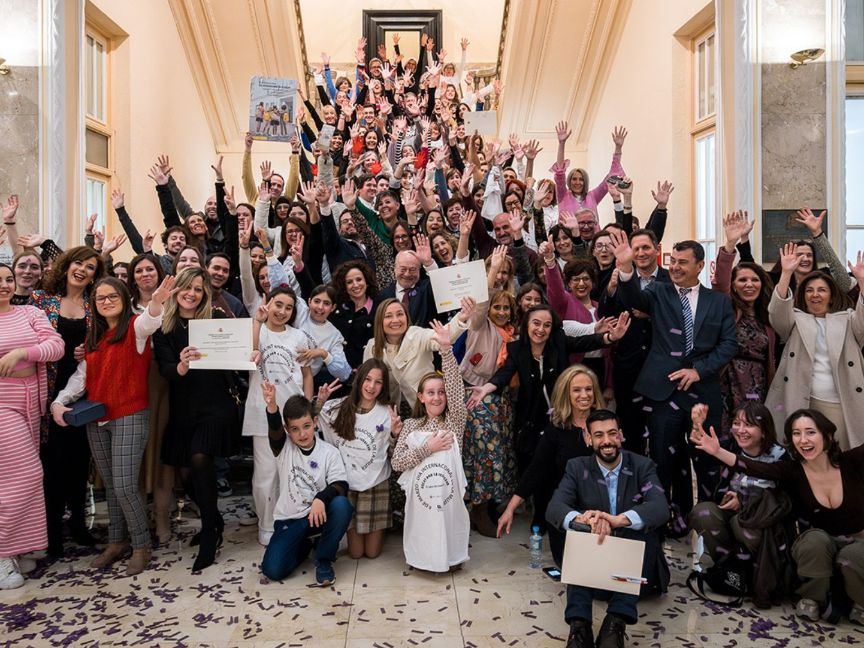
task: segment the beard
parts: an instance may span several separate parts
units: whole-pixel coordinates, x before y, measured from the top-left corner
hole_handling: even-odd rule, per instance
[[[621,448],[617,446],[607,445],[603,445],[594,450],[595,455],[604,462],[609,463],[615,462],[621,454]]]

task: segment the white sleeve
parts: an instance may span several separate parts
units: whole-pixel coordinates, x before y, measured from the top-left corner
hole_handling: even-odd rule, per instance
[[[58,394],[53,402],[58,402],[64,405],[74,402],[81,398],[86,391],[86,361],[81,361],[72,375],[67,382],[65,387]]]
[[[152,335],[161,327],[164,310],[164,307],[160,309],[159,317],[154,317],[149,313],[149,305],[135,320],[134,327],[136,338],[136,348],[139,354],[143,353],[148,339]]]
[[[587,324],[572,320],[565,320],[563,323],[563,329],[566,335],[570,337],[579,337],[587,335],[591,335],[594,333],[595,323]]]

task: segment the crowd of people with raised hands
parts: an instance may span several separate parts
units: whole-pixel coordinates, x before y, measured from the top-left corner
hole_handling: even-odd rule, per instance
[[[744,211],[727,215],[710,287],[700,284],[706,250],[692,239],[668,245],[669,267],[658,266],[673,186],[651,177],[655,207],[640,226],[631,202],[636,185],[624,168],[625,127],[612,130],[612,165],[597,183],[565,159],[568,123],[555,124],[558,156],[547,173],[533,166],[541,147],[512,134],[503,142],[465,131],[465,115],[504,90],[500,81],[478,89],[466,71],[467,39],[458,66],[425,37],[418,62],[384,50],[367,62],[360,42],[356,76],[333,78],[326,55],[316,80],[318,105],[302,94],[295,138],[254,176],[249,133],[238,184],[215,160],[212,194],[199,211],[185,200],[167,154],[149,168],[165,229],[141,231],[118,189],[111,197],[114,237],[106,237],[89,218],[84,243],[63,250],[37,233],[17,233],[15,196],[3,208],[4,230],[14,256],[0,271],[0,589],[22,586],[36,550],[61,559],[68,544],[97,545],[85,522],[85,497],[92,456],[108,502],[108,541],[90,564],[101,569],[124,559],[129,576],[147,570],[153,547],[169,541],[175,489],[182,489],[201,514],[193,571],[212,566],[228,529],[217,504],[228,458],[251,436],[252,496],[265,576],[285,579],[314,551],[317,584],[332,584],[340,541],[346,533],[349,557],[375,559],[400,526],[406,562],[417,569],[446,573],[469,560],[469,533],[500,537],[519,515],[530,515],[560,561],[567,529],[646,539],[643,596],[664,592],[670,578],[661,543],[694,531],[702,537],[701,568],[729,568],[729,555],[748,565],[754,603],[765,607],[797,592],[797,615],[815,621],[832,609],[864,624],[864,435],[856,425],[864,418],[864,256],[845,269],[822,231],[823,216],[802,208],[797,217],[812,236],[786,244],[770,272],[753,259],[748,238],[754,223]],[[190,319],[252,318],[255,372],[189,368],[202,353],[188,344]],[[463,299],[457,312],[438,313],[429,277],[439,268],[477,260],[485,262],[489,300]],[[594,645],[590,589],[568,585],[566,614],[572,646]],[[636,596],[613,593],[597,645],[621,645],[625,625],[636,621]],[[106,407],[97,421],[78,427],[68,415],[82,395]],[[325,124],[335,129],[328,145],[317,143]],[[135,255],[129,262],[114,262],[127,243]]]

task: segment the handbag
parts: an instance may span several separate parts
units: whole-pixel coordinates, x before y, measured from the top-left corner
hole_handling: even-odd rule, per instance
[[[722,605],[737,607],[741,605],[749,590],[749,584],[751,580],[750,572],[753,567],[732,552],[723,557],[713,566],[705,571],[692,571],[687,580],[687,587],[697,596],[707,601]],[[727,601],[715,599],[706,594],[705,585],[713,592],[724,596],[733,597]]]
[[[68,406],[72,409],[64,413],[63,418],[68,425],[78,427],[97,421],[107,415],[107,409],[103,403],[84,399],[77,401]]]

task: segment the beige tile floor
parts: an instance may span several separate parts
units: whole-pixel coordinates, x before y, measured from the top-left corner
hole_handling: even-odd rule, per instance
[[[373,561],[337,560],[337,584],[327,589],[312,587],[315,572],[310,561],[283,583],[269,583],[257,569],[264,550],[256,543],[256,528],[238,526],[236,515],[248,504],[244,497],[219,501],[226,514],[226,542],[216,564],[198,576],[189,572],[196,550],[185,545],[198,522],[188,516],[177,528],[181,539],[155,552],[151,568],[135,578],[123,578],[121,569],[99,571],[88,568],[89,553],[82,550],[47,568],[42,568],[20,589],[0,593],[0,646],[206,646],[350,648],[442,647],[564,647],[568,628],[563,620],[564,587],[527,566],[527,521],[519,519],[511,536],[498,541],[472,534],[471,559],[461,571],[441,576],[409,570],[405,565],[398,535],[388,536],[382,556]],[[674,579],[668,595],[640,604],[640,622],[629,628],[629,645],[642,647],[701,646],[747,647],[840,646],[864,644],[864,629],[847,623],[837,626],[798,623],[788,605],[764,613],[748,607],[729,609],[696,601],[683,584],[691,562],[686,545],[675,542],[667,546]],[[599,628],[604,611],[595,604],[595,628]]]

